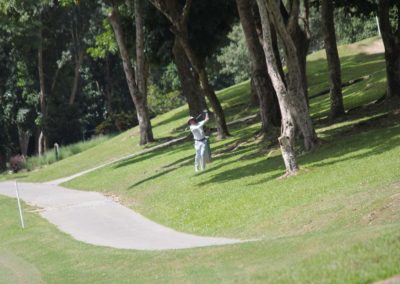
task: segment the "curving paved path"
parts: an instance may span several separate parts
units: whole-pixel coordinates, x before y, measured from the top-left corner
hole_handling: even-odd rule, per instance
[[[62,231],[70,235],[74,238],[85,243],[122,249],[151,250],[158,250],[179,249],[210,246],[232,244],[244,242],[240,240],[221,238],[202,237],[179,232],[156,223],[129,209],[97,192],[87,192],[68,189],[60,186],[56,182],[47,184],[31,183],[18,183],[19,187],[20,198],[29,205],[39,207],[40,215],[55,225]],[[0,182],[0,194],[15,198],[15,182]]]

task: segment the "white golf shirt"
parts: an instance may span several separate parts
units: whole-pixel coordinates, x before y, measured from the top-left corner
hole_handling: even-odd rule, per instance
[[[190,129],[193,134],[194,140],[197,141],[203,140],[205,137],[204,130],[203,128],[204,124],[208,121],[204,120],[200,122],[199,122],[195,125],[190,125]]]

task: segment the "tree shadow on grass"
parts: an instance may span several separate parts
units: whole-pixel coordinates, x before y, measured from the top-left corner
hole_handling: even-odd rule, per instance
[[[128,187],[128,191],[129,190],[140,185],[149,181],[153,180],[170,173],[178,168],[170,168],[170,169],[162,171],[156,174],[149,177],[136,182]]]
[[[165,170],[163,170],[151,176],[136,182],[130,186],[129,187],[128,189],[131,189],[149,181],[154,180],[158,178],[168,174],[180,168],[180,167],[190,165],[193,158],[193,156],[191,155],[184,158],[182,158],[164,166],[161,168]]]
[[[177,144],[167,147],[158,149],[140,154],[137,155],[119,162],[114,165],[113,168],[116,169],[123,167],[128,166],[135,163],[139,163],[145,160],[151,159],[162,155],[170,155],[174,154],[178,151],[185,151],[187,150],[189,146],[187,142]]]
[[[226,170],[221,173],[216,174],[206,181],[202,182],[197,185],[204,186],[213,183],[221,183],[233,181],[239,179],[247,178],[267,173],[267,172],[276,171],[279,166],[282,165],[282,161],[281,157],[273,157],[266,160],[260,160],[254,163],[248,164],[228,170]],[[283,174],[279,173],[268,177],[268,181],[277,178]]]
[[[138,154],[138,155],[131,158],[129,158],[120,162],[113,166],[114,169],[117,169],[123,167],[128,166],[134,163],[139,163],[145,160],[154,158],[155,157],[166,153],[170,149],[166,148],[164,149],[160,149],[153,151],[147,152],[142,154]]]
[[[400,126],[386,126],[383,128],[378,128],[375,124],[373,128],[368,123],[360,125],[358,129],[353,129],[353,133],[344,134],[348,129],[344,131],[338,131],[330,138],[328,143],[322,146],[316,151],[304,155],[300,155],[298,159],[300,166],[311,167],[323,167],[351,160],[362,159],[378,155],[400,146]],[[253,185],[260,184],[278,177],[284,173],[283,161],[281,156],[274,156],[266,160],[262,159],[254,163],[245,165],[232,169],[224,171],[214,175],[206,181],[197,184],[201,186],[214,183],[221,183],[254,176],[274,171],[282,171],[257,182],[248,184]],[[204,174],[217,170],[236,161],[231,161],[219,165]],[[367,150],[365,152],[353,155],[348,155],[354,152],[362,150]]]
[[[400,146],[400,126],[393,126],[387,128],[367,131],[357,134],[357,140],[352,136],[344,136],[340,133],[334,136],[334,138],[329,144],[324,146],[314,153],[311,153],[300,157],[299,162],[305,165],[309,165],[312,167],[322,167],[351,160],[362,159],[378,155]],[[360,150],[366,150],[365,152],[353,155],[347,155]],[[372,136],[371,132],[379,132]],[[329,162],[325,160],[330,159]]]

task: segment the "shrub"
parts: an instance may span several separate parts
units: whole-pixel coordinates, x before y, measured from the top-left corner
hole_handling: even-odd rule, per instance
[[[156,115],[162,114],[181,106],[185,103],[185,100],[178,91],[168,92],[170,93],[164,93],[155,85],[150,85],[148,89],[148,105],[151,112]]]
[[[15,155],[10,158],[10,168],[11,168],[13,172],[17,173],[18,172],[22,169],[24,168],[26,161],[24,156],[22,155]]]
[[[110,115],[107,119],[98,125],[96,127],[95,131],[96,135],[107,135],[112,133],[121,132],[131,128],[137,125],[138,123],[135,113],[130,113],[120,112],[122,113],[118,113]]]

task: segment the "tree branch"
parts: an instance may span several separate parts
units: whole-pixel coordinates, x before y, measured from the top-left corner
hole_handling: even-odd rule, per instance
[[[174,24],[174,19],[170,13],[168,11],[163,0],[149,0],[150,3],[158,10],[169,20],[171,24]]]
[[[186,0],[186,2],[183,8],[181,18],[182,16],[182,23],[185,24],[187,23],[188,18],[192,4],[192,0]]]

